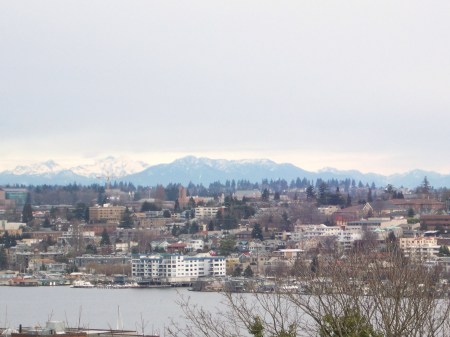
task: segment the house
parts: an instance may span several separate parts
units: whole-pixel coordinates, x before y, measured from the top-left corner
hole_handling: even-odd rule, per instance
[[[166,250],[169,253],[177,253],[181,254],[185,252],[187,247],[187,244],[183,242],[175,242],[177,243],[172,243],[167,245]]]
[[[332,218],[333,222],[337,225],[344,225],[350,221],[354,221],[369,217],[369,216],[373,215],[373,207],[368,203],[358,205],[345,208],[337,211],[332,214]]]

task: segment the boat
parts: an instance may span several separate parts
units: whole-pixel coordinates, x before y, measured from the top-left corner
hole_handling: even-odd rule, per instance
[[[77,280],[73,282],[73,284],[69,287],[74,288],[93,288],[95,287],[91,282],[83,280]]]

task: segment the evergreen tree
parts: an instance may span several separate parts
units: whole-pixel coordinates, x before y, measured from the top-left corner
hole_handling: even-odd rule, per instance
[[[131,212],[127,206],[122,217],[119,227],[124,228],[132,228],[133,226],[133,220],[131,214]]]
[[[33,215],[31,203],[26,203],[23,208],[22,215],[22,222],[29,224],[33,219]]]
[[[261,200],[264,201],[269,201],[269,192],[267,188],[266,187],[263,191],[262,195],[261,196]]]
[[[212,220],[210,220],[208,224],[208,231],[214,231],[214,224]]]
[[[234,270],[232,274],[233,277],[239,277],[241,276],[243,271],[242,270],[241,266],[239,264]]]
[[[343,336],[350,337],[382,337],[383,335],[375,330],[368,319],[355,310],[350,310],[339,317],[335,317],[330,314],[325,315],[320,329],[320,337],[339,337]]]
[[[174,212],[180,212],[180,207],[179,200],[178,197],[175,201],[174,208]]]
[[[5,248],[1,247],[3,248],[0,248],[0,270],[3,270],[8,268],[8,260]]]
[[[51,222],[49,218],[50,217],[45,217],[45,219],[42,225],[45,228],[50,228],[51,226]]]
[[[372,191],[371,187],[370,189],[369,187],[367,198],[367,202],[373,202]]]
[[[251,265],[247,266],[243,273],[243,276],[247,278],[253,277],[253,271],[250,266]]]
[[[425,176],[421,186],[421,192],[425,194],[431,193],[430,192],[431,188],[428,180],[426,176]]]
[[[104,228],[102,233],[101,238],[100,245],[103,246],[107,246],[111,244],[109,235],[106,229],[107,228]]]
[[[195,200],[194,201],[193,197],[190,197],[188,203],[188,207],[191,209],[195,209],[196,205]]]
[[[252,238],[261,240],[262,242],[263,238],[263,235],[262,230],[260,224],[256,224],[258,223],[254,224],[251,235],[252,235]]]
[[[352,204],[352,199],[350,195],[351,194],[347,194],[346,205],[346,207],[350,207]]]
[[[306,190],[306,194],[307,200],[312,201],[310,200],[314,200],[316,196],[315,194],[314,187],[311,185],[309,185]]]
[[[153,211],[157,211],[161,210],[155,203],[151,203],[147,201],[143,201],[145,202],[141,205],[141,212]]]
[[[8,231],[5,231],[4,235],[1,237],[0,238],[0,244],[3,244],[4,248],[8,248],[15,247],[17,244],[16,240],[16,236],[11,236]]]
[[[317,255],[316,257],[315,255],[312,259],[310,266],[311,271],[314,273],[316,273],[317,272],[319,268],[319,263]]]

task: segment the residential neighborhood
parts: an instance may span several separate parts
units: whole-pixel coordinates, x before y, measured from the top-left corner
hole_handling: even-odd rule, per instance
[[[361,251],[381,258],[386,250],[396,246],[406,258],[419,260],[428,265],[443,268],[447,282],[450,274],[450,232],[449,195],[446,189],[433,190],[425,176],[422,186],[415,189],[397,188],[391,185],[379,187],[349,180],[311,182],[299,179],[288,183],[282,179],[252,183],[244,181],[211,184],[208,188],[196,185],[171,184],[167,186],[145,187],[122,183],[85,186],[74,184],[66,186],[10,186],[0,188],[0,284],[5,285],[31,285],[70,284],[79,277],[95,279],[99,282],[111,282],[121,275],[121,280],[140,285],[191,285],[200,279],[232,277],[287,277],[300,273],[302,268],[309,268],[314,261],[328,261],[332,256],[335,262],[351,253]]]

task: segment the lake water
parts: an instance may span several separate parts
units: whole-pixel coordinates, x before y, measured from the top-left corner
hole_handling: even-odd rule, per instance
[[[214,311],[221,306],[222,295],[217,293],[191,292],[184,288],[122,289],[90,289],[63,287],[14,287],[2,286],[0,290],[0,327],[8,326],[16,328],[21,324],[25,326],[44,325],[47,320],[57,320],[64,321],[70,327],[100,328],[113,329],[120,327],[141,332],[142,321],[145,325],[145,334],[160,333],[164,337],[164,328],[168,326],[173,318],[176,321],[183,321],[181,309],[177,303],[181,296],[189,296],[192,302]]]

